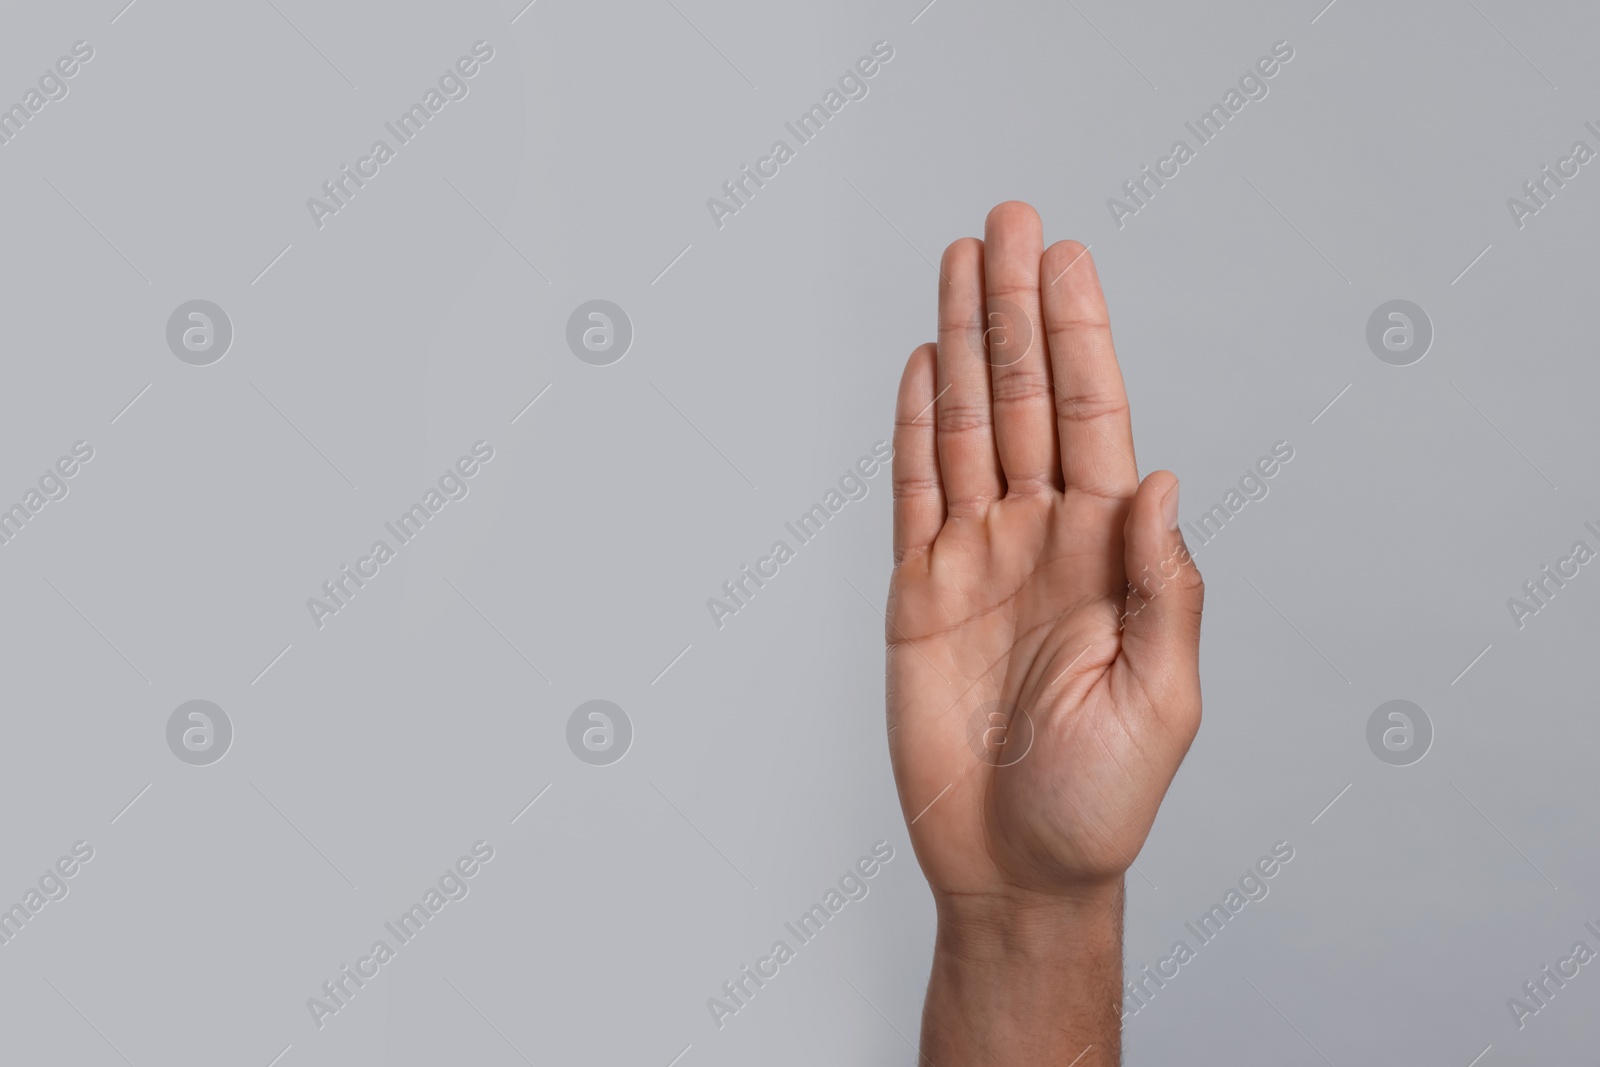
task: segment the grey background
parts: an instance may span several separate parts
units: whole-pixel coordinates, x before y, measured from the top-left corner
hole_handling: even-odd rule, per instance
[[[1497,0],[1196,4],[831,2],[756,8],[723,0],[412,4],[98,2],[7,6],[0,46],[0,99],[13,101],[80,38],[96,56],[0,155],[7,388],[0,398],[0,496],[9,505],[80,438],[96,456],[0,555],[5,721],[0,897],[11,903],[80,838],[96,855],[0,954],[4,1059],[13,1063],[152,1064],[910,1064],[934,926],[892,789],[882,727],[882,602],[890,566],[887,474],[719,632],[704,603],[887,433],[902,359],[934,332],[934,259],[1003,198],[1035,203],[1048,237],[1091,243],[1111,302],[1143,470],[1175,469],[1192,522],[1280,439],[1296,457],[1198,558],[1206,576],[1205,723],[1128,882],[1128,962],[1152,964],[1279,839],[1296,859],[1125,1028],[1129,1063],[1569,1063],[1593,1048],[1600,975],[1591,964],[1519,1032],[1505,1002],[1600,920],[1593,691],[1600,580],[1588,567],[1519,632],[1504,602],[1596,521],[1593,166],[1518,231],[1504,202],[1600,119],[1594,8]],[[479,838],[497,852],[456,902],[319,1031],[304,1004]],[[480,438],[497,454],[428,529],[320,631],[304,604]],[[496,50],[469,89],[319,231],[304,204],[480,38]],[[704,1004],[880,838],[897,858],[721,1031]],[[704,204],[881,39],[896,55],[827,129],[719,231]],[[1281,39],[1296,57],[1144,210],[1118,230],[1105,203]],[[1392,368],[1365,347],[1368,313],[1395,297],[1426,308],[1437,334],[1425,360]],[[193,368],[166,349],[167,315],[195,297],[226,308],[236,337],[220,363]],[[565,348],[568,314],[597,297],[626,308],[636,335],[622,362],[590,367]],[[1366,748],[1367,716],[1396,697],[1425,708],[1436,738],[1421,763],[1389,767]],[[225,708],[236,736],[221,762],[186,766],[163,739],[171,710],[197,697]],[[564,742],[571,710],[598,697],[626,709],[636,736],[620,763],[588,766]]]

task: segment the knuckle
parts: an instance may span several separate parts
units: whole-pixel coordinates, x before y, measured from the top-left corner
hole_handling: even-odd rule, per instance
[[[1075,392],[1063,392],[1058,390],[1055,394],[1057,416],[1067,422],[1089,422],[1109,418],[1125,417],[1130,411],[1125,397],[1101,391]]]
[[[988,430],[992,425],[992,412],[988,403],[957,402],[939,405],[936,422],[938,432],[944,434],[958,434]]]
[[[1067,490],[1068,494],[1078,494],[1112,505],[1122,505],[1135,494],[1137,487],[1136,483],[1131,485],[1127,481],[1104,475],[1076,475]]]
[[[942,487],[939,479],[925,475],[903,474],[895,474],[892,479],[892,489],[895,496],[904,497],[938,492]]]
[[[954,520],[982,518],[987,512],[992,498],[978,494],[968,494],[957,497],[948,498],[946,502],[947,517]]]
[[[965,310],[955,307],[946,307],[941,309],[937,319],[937,328],[941,346],[954,341],[965,343],[972,338],[981,336],[982,326],[981,315],[975,307]]]
[[[1039,476],[1011,477],[1008,473],[1006,487],[1006,496],[1012,498],[1027,498],[1056,493],[1055,485],[1049,477]]]
[[[909,561],[915,560],[927,554],[930,550],[929,546],[924,545],[912,546],[906,545],[896,547],[893,552],[893,567],[898,568]],[[888,632],[889,627],[886,627],[886,644],[893,646],[896,642],[894,633]]]
[[[1030,300],[1037,301],[1039,294],[1037,282],[1010,281],[991,277],[987,284],[987,295],[991,298],[1000,298],[1013,301]]]
[[[1109,333],[1110,324],[1108,315],[1096,313],[1083,314],[1052,315],[1049,320],[1051,336],[1062,335],[1064,340],[1069,335]]]
[[[996,376],[991,386],[994,403],[1027,403],[1049,398],[1051,392],[1051,384],[1047,375],[1042,370],[1014,367]]]

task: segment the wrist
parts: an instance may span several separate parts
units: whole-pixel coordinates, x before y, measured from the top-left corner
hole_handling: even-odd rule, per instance
[[[936,898],[937,923],[936,952],[973,964],[1015,962],[1041,966],[1075,957],[1085,951],[1103,951],[1112,944],[1120,955],[1124,888],[1121,878],[1106,883],[1053,893],[1018,890],[978,894],[943,894]]]
[[[1122,980],[1122,884],[1120,880],[1090,889],[1064,894],[1017,893],[943,896],[938,900],[938,929],[923,1022],[923,1052],[934,1062],[1100,1067],[1119,1063]]]

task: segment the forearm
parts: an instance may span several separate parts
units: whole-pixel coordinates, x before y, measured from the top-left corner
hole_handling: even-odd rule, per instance
[[[1123,887],[1121,882],[1077,898],[1015,906],[984,902],[941,902],[934,958],[922,1023],[922,1064],[950,1067],[1115,1067],[1120,1063]]]

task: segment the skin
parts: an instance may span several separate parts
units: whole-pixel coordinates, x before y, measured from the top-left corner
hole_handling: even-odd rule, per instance
[[[1166,470],[1138,479],[1128,407],[1095,264],[1082,245],[1067,240],[1044,249],[1040,218],[1029,205],[1008,201],[989,212],[983,241],[965,237],[948,246],[941,263],[937,344],[919,346],[907,362],[897,401],[894,463],[894,569],[887,614],[889,739],[897,786],[915,851],[937,903],[938,933],[922,1031],[923,1062],[938,1065],[1100,1065],[1120,1062],[1122,879],[1144,842],[1166,789],[1198,729],[1201,711],[1198,653],[1203,584],[1177,529],[1178,480]]]

